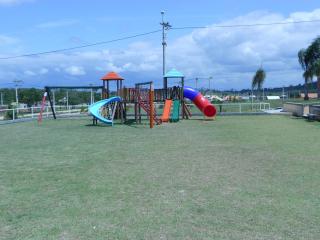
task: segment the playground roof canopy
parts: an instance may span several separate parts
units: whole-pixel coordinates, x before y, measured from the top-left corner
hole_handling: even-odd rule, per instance
[[[108,73],[100,79],[104,81],[120,80],[124,80],[124,78],[123,78],[118,74],[115,72],[110,72]]]
[[[184,78],[184,75],[180,72],[175,69],[173,69],[169,71],[165,74],[165,76],[163,77],[168,78]]]

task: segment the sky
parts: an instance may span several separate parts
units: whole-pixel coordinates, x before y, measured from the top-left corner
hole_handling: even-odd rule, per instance
[[[0,0],[0,58],[73,47],[116,39],[161,29],[161,11],[165,10],[165,18],[174,28],[194,26],[207,27],[202,29],[169,30],[167,37],[167,70],[175,68],[184,73],[186,77],[186,85],[195,86],[195,77],[200,78],[198,87],[209,87],[208,77],[212,77],[210,87],[221,90],[250,88],[252,76],[259,67],[263,66],[267,73],[265,87],[279,87],[303,83],[302,72],[297,60],[297,52],[302,48],[307,47],[310,42],[320,34],[320,22],[249,27],[220,28],[216,26],[225,25],[264,24],[282,22],[320,20],[320,5],[318,0],[264,0],[259,1],[249,0],[236,1],[230,0],[221,1],[205,0],[192,1],[172,0],[153,1],[147,0],[120,0],[116,1],[106,0],[54,0]],[[96,46],[68,51],[36,56],[10,59],[0,59],[0,87],[12,87],[12,81],[16,79],[23,80],[23,87],[42,87],[46,85],[101,85],[100,79],[107,71],[118,71],[125,79],[124,86],[133,86],[135,82],[154,81],[157,88],[162,86],[162,55],[161,32]],[[170,84],[175,85],[178,80],[172,80]]]

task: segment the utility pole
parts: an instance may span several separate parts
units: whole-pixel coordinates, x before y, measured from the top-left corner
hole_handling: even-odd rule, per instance
[[[93,103],[93,90],[91,87],[90,92],[90,105],[94,104]],[[91,86],[94,84],[89,84]]]
[[[5,105],[3,103],[3,93],[1,91],[0,95],[1,93],[1,106]]]
[[[196,89],[198,89],[198,80],[200,79],[197,78],[195,79],[196,83]]]
[[[91,101],[91,106],[93,103],[93,91],[91,87],[90,95]]]
[[[209,93],[211,89],[211,79],[212,79],[211,75],[208,79],[209,83]]]
[[[163,11],[161,11],[162,18],[162,22],[159,24],[162,25],[162,39],[163,55],[163,77],[166,73],[166,48],[167,44],[166,39],[167,32],[171,27],[171,25],[167,22],[164,21],[164,16],[165,12]]]
[[[67,111],[69,108],[69,94],[67,90],[66,95],[66,99]]]
[[[19,84],[23,82],[22,80],[14,80],[13,82],[15,86],[16,101],[17,108],[18,108],[19,102],[18,94],[18,90]]]

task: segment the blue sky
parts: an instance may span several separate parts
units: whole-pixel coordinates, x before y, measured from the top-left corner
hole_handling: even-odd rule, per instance
[[[166,10],[166,18],[174,27],[193,26],[208,26],[208,29],[170,31],[168,35],[168,69],[174,67],[185,73],[188,80],[189,78],[213,76],[212,84],[214,88],[225,89],[237,89],[249,87],[251,78],[254,72],[262,63],[268,74],[266,86],[278,86],[302,83],[301,72],[295,55],[300,48],[304,47],[320,34],[320,23],[312,23],[251,28],[217,29],[215,25],[227,25],[311,20],[320,19],[320,9],[318,1],[311,0],[305,1],[298,0],[268,1],[212,1],[207,0],[189,1],[155,1],[139,0],[135,1],[123,0],[116,1],[36,0],[0,0],[0,57],[10,56],[69,47],[117,38],[160,29],[160,10]],[[8,83],[17,78],[23,80],[25,86],[64,85],[86,85],[90,83],[99,84],[99,77],[108,71],[115,70],[126,78],[126,85],[131,85],[137,81],[154,80],[159,87],[161,83],[161,33],[105,45],[67,52],[20,59],[0,60],[0,87],[10,86]],[[202,81],[199,86],[207,86],[207,81]],[[189,80],[188,85],[194,85],[194,80]]]

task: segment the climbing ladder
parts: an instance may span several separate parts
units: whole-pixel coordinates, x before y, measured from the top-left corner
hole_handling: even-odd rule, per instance
[[[157,125],[160,125],[162,123],[161,119],[158,118],[157,115],[155,107],[153,109],[153,116],[149,116],[151,115],[150,104],[150,98],[149,91],[147,91],[143,89],[137,89],[136,92],[138,103],[141,107],[147,114],[147,115],[149,118],[152,117],[154,121]]]

